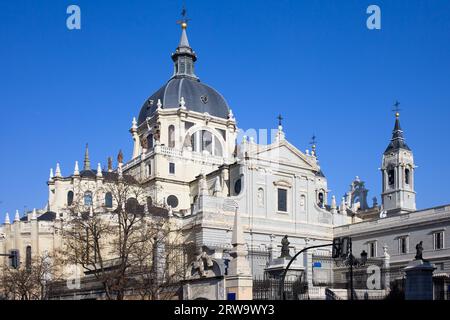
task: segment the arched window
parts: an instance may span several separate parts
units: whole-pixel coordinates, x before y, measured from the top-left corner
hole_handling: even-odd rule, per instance
[[[214,136],[214,155],[219,157],[223,156],[222,146],[218,138]]]
[[[70,206],[73,204],[74,195],[73,191],[69,191],[67,194],[67,205]]]
[[[234,188],[235,195],[239,195],[242,189],[242,181],[240,177],[239,179],[235,181]]]
[[[29,244],[26,248],[26,261],[25,259],[26,269],[27,271],[31,271],[32,261],[32,249],[30,245]]]
[[[84,193],[84,205],[87,206],[91,206],[93,203],[92,192],[88,191]]]
[[[202,153],[206,152],[212,155],[219,156],[223,156],[223,152],[222,145],[219,139],[213,134],[207,130],[200,130],[195,132],[190,135],[190,143],[189,147],[191,147],[193,151]],[[189,142],[185,141],[185,145],[188,146]],[[185,138],[188,139],[188,136]]]
[[[201,136],[201,140],[202,152],[206,151],[210,154],[212,154],[212,136],[211,132],[204,130],[203,129]]]
[[[410,169],[406,168],[408,169],[405,169],[405,182],[406,184],[410,184]]]
[[[174,125],[170,125],[168,128],[168,147],[173,148],[175,147],[175,129]]]
[[[318,197],[318,203],[319,207],[323,207],[324,203],[324,194],[323,192],[319,192]]]
[[[152,167],[150,161],[147,165],[147,177],[150,177],[152,173]]]
[[[105,195],[105,207],[108,208],[112,208],[113,206],[113,199],[112,194],[111,192],[107,192]]]
[[[388,183],[391,187],[392,186],[394,185],[395,177],[395,170],[393,169],[389,169],[388,172]]]
[[[147,197],[146,202],[147,200],[147,207],[148,209],[152,207],[153,205],[153,201],[152,197],[148,196],[150,197]]]
[[[153,149],[153,134],[149,134],[147,137],[147,148],[149,149]]]

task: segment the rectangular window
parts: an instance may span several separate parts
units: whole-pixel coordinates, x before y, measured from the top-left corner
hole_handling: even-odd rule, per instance
[[[408,252],[408,238],[406,237],[401,237],[398,239],[399,249],[399,254],[407,254]]]
[[[285,189],[280,189],[279,187],[278,192],[278,211],[283,212],[287,212],[287,190]]]
[[[169,163],[169,173],[171,174],[175,174],[175,163]]]
[[[377,245],[376,241],[373,241],[368,243],[368,256],[369,258],[373,258],[377,256]]]
[[[444,235],[443,231],[439,231],[441,232],[435,232],[434,235],[434,250],[439,250],[444,248]]]

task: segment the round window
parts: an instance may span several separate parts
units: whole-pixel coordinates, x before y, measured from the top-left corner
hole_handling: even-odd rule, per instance
[[[174,208],[178,207],[179,201],[177,197],[173,195],[170,195],[167,199],[167,204],[171,206],[173,208]]]
[[[239,180],[236,180],[234,187],[234,190],[236,195],[240,194],[242,188],[242,184],[241,179],[237,179]]]

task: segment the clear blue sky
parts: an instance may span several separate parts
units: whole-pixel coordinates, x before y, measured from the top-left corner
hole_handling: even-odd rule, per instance
[[[191,44],[198,54],[197,73],[203,81],[213,86],[225,96],[233,110],[241,128],[275,128],[278,112],[283,115],[287,139],[303,151],[307,148],[312,133],[317,134],[320,163],[328,179],[329,190],[340,198],[356,174],[365,180],[371,196],[379,196],[381,186],[380,173],[381,156],[389,141],[394,122],[391,106],[397,98],[402,104],[402,125],[419,167],[416,172],[417,205],[421,208],[450,203],[448,162],[450,131],[450,1],[312,0],[307,1],[289,0],[265,1],[257,0],[200,1],[186,0],[191,20],[188,31]],[[0,220],[6,211],[44,206],[46,202],[49,169],[59,161],[64,175],[72,173],[75,160],[82,161],[84,144],[89,141],[92,163],[102,162],[122,148],[128,160],[132,149],[132,141],[128,131],[133,116],[137,116],[143,102],[171,77],[172,65],[170,57],[179,41],[180,29],[174,22],[179,18],[182,0],[154,1],[149,0],[107,1],[102,0],[40,1],[4,0],[0,4]],[[82,30],[70,32],[66,27],[66,7],[71,4],[80,5],[82,13]],[[380,5],[382,12],[382,30],[373,32],[366,28],[366,7],[371,4]]]

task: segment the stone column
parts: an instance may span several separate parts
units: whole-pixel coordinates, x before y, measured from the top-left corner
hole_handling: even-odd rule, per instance
[[[31,225],[31,242],[32,254],[32,258],[37,257],[39,254],[39,226],[36,214],[36,210],[34,208],[30,223]],[[25,258],[25,254],[23,257]]]
[[[383,248],[384,252],[383,259],[383,265],[384,277],[383,282],[384,280],[383,286],[384,284],[384,289],[386,290],[386,294],[389,294],[390,290],[390,256],[388,253],[388,249],[387,245],[384,245]]]
[[[419,260],[414,260],[408,264],[408,266],[404,269],[406,274],[405,300],[433,300],[433,272],[436,268],[432,264],[427,261]]]
[[[234,226],[232,238],[232,242],[233,248],[231,254],[233,258],[230,262],[228,273],[226,277],[226,290],[227,294],[234,294],[236,300],[253,300],[253,281],[249,263],[247,259],[247,251],[245,248],[245,242],[239,212],[236,204],[235,213]]]

